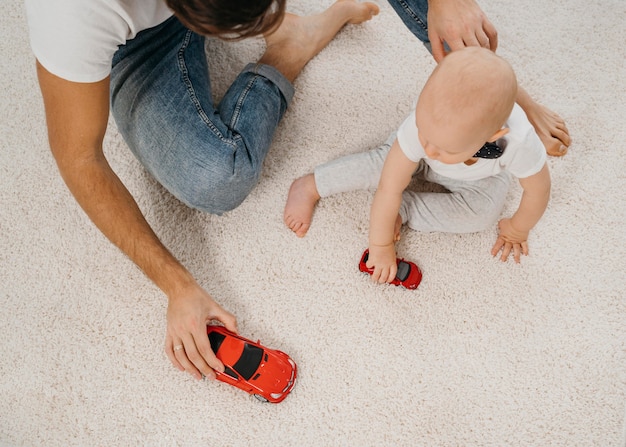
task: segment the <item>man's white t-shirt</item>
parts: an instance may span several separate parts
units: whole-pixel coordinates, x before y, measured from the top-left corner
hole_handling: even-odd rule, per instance
[[[57,76],[70,81],[79,82],[98,82],[110,74],[113,56],[120,45],[135,37],[138,32],[155,26],[165,21],[172,13],[163,0],[25,0],[30,34],[31,46],[35,56],[46,69]]]
[[[496,159],[490,159],[478,158],[475,164],[469,165],[463,163],[447,164],[428,158],[419,140],[414,110],[401,125],[397,133],[398,142],[404,154],[413,162],[419,162],[422,158],[436,173],[449,178],[471,181],[493,176],[505,170],[510,171],[516,178],[526,178],[539,172],[543,167],[547,158],[545,149],[534,128],[519,105],[515,104],[511,114],[505,125],[510,131],[496,142],[504,150],[502,156]]]

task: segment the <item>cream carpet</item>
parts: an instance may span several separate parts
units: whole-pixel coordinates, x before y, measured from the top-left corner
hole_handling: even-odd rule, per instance
[[[323,200],[316,212],[311,232],[300,241],[281,223],[284,203],[291,181],[331,158],[376,146],[401,122],[435,63],[385,2],[372,23],[346,28],[305,70],[296,83],[297,95],[278,131],[260,184],[240,208],[219,218],[190,210],[169,195],[144,172],[111,124],[104,143],[108,158],[164,242],[223,305],[237,315],[241,333],[289,353],[300,366],[299,380],[292,394],[280,405],[261,404],[225,384],[196,381],[171,366],[163,351],[166,299],[153,284],[94,228],[64,186],[48,149],[43,109],[28,42],[22,1],[6,0],[0,20],[0,81],[3,86],[0,127],[0,309],[0,444],[14,446],[271,446],[624,446],[624,412],[626,401],[626,223],[625,29],[626,3],[622,0],[527,0],[520,5],[500,0],[480,1],[499,31],[499,53],[511,61],[527,91],[564,117],[575,141],[566,157],[549,161],[554,185],[549,209],[530,237],[532,254],[520,264],[498,262],[489,255],[496,229],[470,235],[405,233],[397,251],[422,266],[425,278],[417,291],[373,285],[356,267],[366,243],[371,192],[355,192]],[[206,43],[218,98],[241,67],[264,51],[261,40],[232,44],[213,41]],[[292,0],[289,10],[306,15],[324,9],[331,1]],[[513,187],[505,214],[515,210],[521,189]]]

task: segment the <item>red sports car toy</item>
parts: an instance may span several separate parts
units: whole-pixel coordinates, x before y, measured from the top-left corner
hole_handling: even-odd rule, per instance
[[[416,289],[419,285],[422,279],[422,273],[415,263],[399,258],[396,260],[398,268],[396,276],[390,284],[395,285],[400,285],[408,289]],[[365,273],[372,274],[374,270],[373,268],[368,268],[366,264],[369,255],[369,251],[367,248],[362,256],[359,266],[359,270]]]
[[[295,362],[285,353],[262,346],[259,341],[255,342],[238,335],[221,326],[207,325],[207,333],[212,349],[218,358],[223,362],[225,369],[224,374],[216,371],[217,379],[241,389],[251,394],[262,402],[278,403],[285,399],[294,386],[297,374],[297,367]]]

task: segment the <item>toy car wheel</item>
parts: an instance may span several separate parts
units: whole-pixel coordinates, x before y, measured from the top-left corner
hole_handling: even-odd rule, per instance
[[[262,396],[258,394],[254,394],[253,396],[258,400],[261,402],[266,403],[270,402],[269,401],[269,400]]]

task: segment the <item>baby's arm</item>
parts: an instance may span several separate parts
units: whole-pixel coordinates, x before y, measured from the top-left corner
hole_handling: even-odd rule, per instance
[[[395,140],[386,158],[377,190],[375,194],[371,209],[369,237],[369,255],[367,267],[374,268],[372,279],[381,283],[390,282],[395,278],[397,268],[395,246],[395,225],[402,199],[402,193],[409,183],[412,175],[418,164],[408,159],[401,149],[397,140]]]
[[[530,230],[535,226],[545,211],[549,200],[551,183],[547,164],[536,174],[519,180],[523,190],[519,208],[511,218],[505,218],[499,221],[499,236],[490,253],[495,257],[502,249],[501,260],[506,261],[512,249],[515,262],[520,263],[520,254],[528,255],[528,245],[527,241]]]

